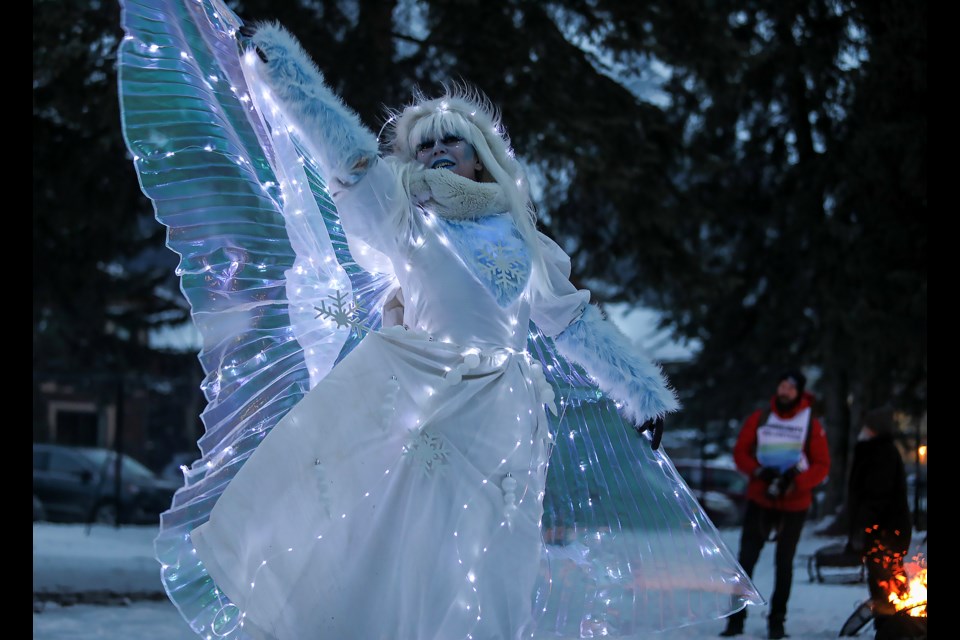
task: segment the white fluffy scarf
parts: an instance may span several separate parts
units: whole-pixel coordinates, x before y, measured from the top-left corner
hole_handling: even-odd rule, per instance
[[[408,163],[406,175],[406,186],[413,202],[424,207],[439,216],[450,219],[470,219],[492,214],[509,211],[509,201],[501,186],[494,182],[478,182],[461,176],[446,169],[428,169],[414,163]]]

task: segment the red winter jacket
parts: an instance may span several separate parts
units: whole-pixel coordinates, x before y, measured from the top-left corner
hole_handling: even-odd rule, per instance
[[[824,429],[816,417],[812,418],[808,442],[805,451],[809,464],[809,468],[795,476],[793,488],[777,499],[771,500],[766,497],[767,484],[754,476],[754,472],[761,466],[756,457],[757,435],[760,419],[766,412],[758,409],[746,419],[738,437],[733,453],[735,462],[739,470],[750,478],[747,489],[747,499],[764,507],[787,511],[802,511],[808,509],[812,502],[812,489],[821,483],[829,473],[830,461],[829,451]],[[784,419],[789,418],[812,404],[813,396],[808,392],[804,392],[800,402],[792,411],[785,413],[777,412],[775,395],[771,400],[771,410]]]

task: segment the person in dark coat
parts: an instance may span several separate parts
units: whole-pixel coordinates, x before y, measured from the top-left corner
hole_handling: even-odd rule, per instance
[[[867,569],[869,590],[875,617],[878,638],[882,637],[883,620],[895,611],[889,600],[889,594],[906,585],[903,563],[911,543],[912,525],[907,492],[906,471],[901,452],[894,441],[898,431],[893,412],[888,406],[867,412],[854,452],[849,481],[847,503],[849,518],[847,552],[862,554]]]

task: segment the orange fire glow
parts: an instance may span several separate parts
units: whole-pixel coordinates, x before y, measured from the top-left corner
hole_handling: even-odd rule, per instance
[[[905,565],[905,575],[898,576],[897,579],[901,584],[889,594],[889,600],[895,607],[897,611],[906,609],[910,616],[917,617],[926,617],[927,589],[927,568],[925,558],[922,555],[915,557],[915,561]]]

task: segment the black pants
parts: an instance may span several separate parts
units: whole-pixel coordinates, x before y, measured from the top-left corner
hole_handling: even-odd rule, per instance
[[[792,583],[794,557],[806,517],[807,511],[784,511],[762,507],[756,503],[748,501],[743,523],[738,560],[748,575],[752,578],[756,563],[765,544],[773,538],[776,546],[775,561],[775,583],[770,605],[770,620],[784,621]],[[744,619],[746,615],[746,607],[729,617]]]

